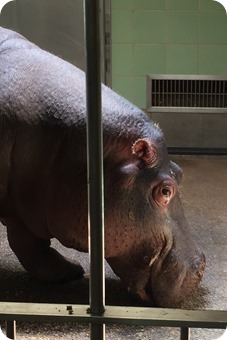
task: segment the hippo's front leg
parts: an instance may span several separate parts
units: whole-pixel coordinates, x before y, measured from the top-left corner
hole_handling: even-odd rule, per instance
[[[83,277],[84,271],[79,263],[73,263],[67,260],[54,249],[50,247],[50,240],[41,239],[35,236],[21,221],[13,219],[6,219],[2,222],[7,226],[8,237],[9,243],[11,248],[14,252],[25,269],[38,279],[51,282],[64,281],[75,279]]]

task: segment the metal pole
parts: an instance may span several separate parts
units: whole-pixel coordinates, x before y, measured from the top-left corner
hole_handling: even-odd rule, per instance
[[[8,321],[10,320],[6,321],[6,336],[10,339],[11,339],[15,340],[16,338],[16,321]]]
[[[87,76],[86,74],[87,98],[87,143],[88,165],[88,215],[89,237],[90,269],[90,313],[93,315],[102,315],[104,312],[104,293],[105,289],[104,284],[104,209],[103,186],[103,144],[102,125],[101,102],[101,78],[100,55],[100,21],[99,17],[100,5],[99,0],[85,0],[85,22],[86,44]],[[91,340],[102,340],[105,336],[105,330],[104,325],[100,324],[91,325]]]
[[[190,340],[190,329],[187,327],[182,327],[181,329],[181,333],[180,340]]]

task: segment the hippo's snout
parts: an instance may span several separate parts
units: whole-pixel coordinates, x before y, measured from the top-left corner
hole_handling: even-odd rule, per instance
[[[182,261],[174,256],[171,252],[169,254],[162,263],[157,261],[155,270],[155,266],[151,269],[150,276],[146,286],[142,290],[141,288],[137,290],[129,289],[131,293],[142,301],[146,305],[154,305],[162,307],[177,307],[185,298],[187,296],[195,291],[203,277],[206,262],[204,253],[198,251],[197,255],[190,260],[186,258]]]
[[[174,263],[168,263],[168,258],[166,264],[165,262],[166,270],[161,277],[162,283],[160,284],[160,277],[155,283],[155,285],[159,284],[161,285],[157,291],[154,285],[154,281],[152,286],[155,291],[156,303],[160,306],[167,306],[171,307],[175,306],[177,307],[186,297],[195,292],[202,279],[204,274],[206,261],[204,253],[200,252],[190,261],[189,258],[182,261],[178,258]],[[170,269],[168,271],[168,264]]]
[[[144,276],[136,281],[132,281],[130,286],[128,286],[128,290],[135,298],[140,300],[145,306],[174,307],[178,307],[187,296],[194,293],[203,277],[206,262],[204,253],[197,248],[194,253],[194,257],[192,254],[183,254],[179,255],[174,248],[163,258],[161,254],[152,265],[149,270],[150,270],[147,280],[144,280]]]

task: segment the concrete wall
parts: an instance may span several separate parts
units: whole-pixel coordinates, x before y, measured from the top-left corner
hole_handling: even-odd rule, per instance
[[[5,5],[1,13],[0,20],[0,25],[7,28],[17,31],[42,48],[51,52],[74,64],[85,70],[84,42],[84,25],[83,4],[83,0],[37,0],[17,0],[9,2]]]

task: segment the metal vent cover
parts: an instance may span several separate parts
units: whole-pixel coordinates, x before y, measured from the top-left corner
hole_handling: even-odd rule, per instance
[[[182,112],[207,112],[205,113],[214,112],[227,112],[227,76],[215,76],[193,75],[160,75],[152,74],[147,76],[147,112],[163,112],[167,111]]]

